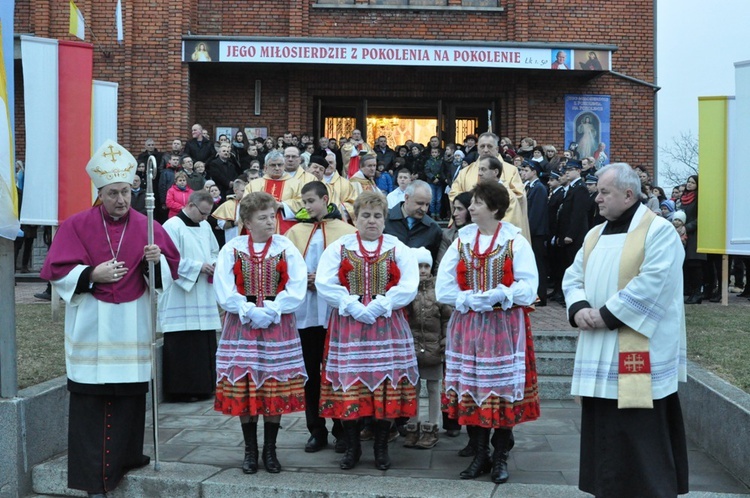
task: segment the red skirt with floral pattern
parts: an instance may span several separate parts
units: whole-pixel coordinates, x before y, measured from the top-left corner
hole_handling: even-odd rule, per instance
[[[305,410],[304,386],[306,378],[300,376],[282,382],[275,379],[267,379],[259,389],[250,378],[247,374],[233,385],[225,377],[217,383],[216,390],[214,409],[227,415],[238,416],[254,416],[258,415],[273,416],[296,412]]]
[[[468,394],[464,394],[459,397],[455,391],[444,392],[442,396],[442,409],[450,419],[457,419],[460,425],[477,426],[487,428],[508,428],[524,422],[536,420],[540,415],[535,354],[528,311],[525,316],[526,343],[525,366],[525,380],[524,399],[514,402],[510,402],[498,396],[490,396],[481,405],[477,405],[472,397]]]
[[[326,380],[324,372],[322,378],[320,405],[320,416],[326,418],[335,418],[345,420],[354,420],[362,417],[373,416],[377,419],[390,419],[400,417],[414,417],[417,413],[418,403],[415,386],[411,384],[408,378],[402,378],[394,390],[390,381],[386,380],[373,391],[360,382],[356,382],[346,391],[333,389],[330,382]]]

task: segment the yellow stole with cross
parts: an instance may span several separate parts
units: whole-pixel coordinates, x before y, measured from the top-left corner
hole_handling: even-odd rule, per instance
[[[619,356],[618,379],[618,408],[653,408],[650,355],[649,350],[649,338],[624,325],[618,329]],[[651,224],[657,217],[651,210],[647,210],[635,229],[627,233],[622,253],[620,258],[618,278],[618,290],[622,290],[632,279],[638,275],[645,256],[645,239]],[[603,227],[584,241],[584,273],[588,257],[598,241]]]

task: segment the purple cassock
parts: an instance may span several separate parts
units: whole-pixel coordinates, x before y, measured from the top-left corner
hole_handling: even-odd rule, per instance
[[[145,321],[139,316],[132,315],[132,320],[119,318],[115,321],[95,324],[93,330],[75,331],[75,323],[82,307],[89,303],[88,312],[98,313],[102,310],[126,307],[134,312],[147,306],[137,304],[148,288],[144,273],[144,248],[148,242],[147,217],[131,209],[118,221],[108,215],[103,206],[95,206],[66,220],[57,232],[41,273],[42,278],[52,281],[63,279],[79,264],[93,268],[116,257],[129,270],[119,282],[97,284],[84,292],[92,294],[66,309],[66,365],[68,369],[69,412],[68,423],[68,487],[94,493],[103,493],[114,489],[128,470],[145,465],[150,460],[143,453],[144,427],[148,382],[132,381],[134,368],[122,360],[143,361],[143,332],[138,330]],[[172,278],[176,280],[180,254],[160,224],[154,225],[154,241],[167,261]],[[79,373],[74,381],[70,368],[93,362],[97,365],[89,377]],[[110,375],[103,383],[97,380],[98,373],[109,368]],[[99,302],[91,307],[89,301],[92,297]]]
[[[70,271],[78,265],[96,266],[115,257],[130,270],[120,281],[113,283],[98,283],[94,288],[92,294],[96,299],[108,303],[117,304],[137,300],[147,289],[147,282],[140,269],[148,239],[147,217],[132,209],[124,216],[117,220],[113,219],[101,205],[75,215],[64,222],[57,232],[40,274],[41,278],[50,281],[58,280],[68,275]],[[154,222],[154,243],[158,246],[168,262],[173,280],[178,278],[177,272],[180,256],[178,250],[160,224]]]

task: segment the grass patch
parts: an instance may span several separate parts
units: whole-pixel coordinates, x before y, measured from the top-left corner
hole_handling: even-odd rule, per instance
[[[727,307],[701,304],[686,306],[687,342],[688,358],[746,392],[750,392],[750,318],[750,306],[743,304],[731,304]]]
[[[20,304],[16,303],[16,321],[19,389],[29,387],[65,374],[64,337],[64,306],[61,306],[62,316],[58,322],[53,322],[51,316],[51,307],[49,303],[35,304]]]

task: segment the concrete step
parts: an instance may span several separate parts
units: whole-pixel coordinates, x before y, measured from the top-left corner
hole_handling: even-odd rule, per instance
[[[578,332],[569,331],[534,331],[533,334],[535,352],[576,352]]]
[[[540,399],[547,400],[560,400],[573,399],[570,393],[571,387],[571,376],[539,375],[538,378],[538,387]]]
[[[575,353],[569,352],[542,352],[536,351],[536,365],[538,374],[543,375],[557,375],[571,377],[573,373]]]
[[[171,496],[212,498],[273,496],[277,498],[301,498],[305,497],[334,498],[418,498],[491,497],[497,486],[487,479],[472,481],[464,481],[453,478],[455,472],[451,472],[451,479],[422,479],[407,475],[400,475],[397,469],[384,472],[373,470],[372,475],[320,473],[301,472],[297,469],[288,469],[277,475],[268,474],[262,469],[254,476],[245,475],[237,468],[222,470],[214,466],[181,463],[162,462],[158,473],[151,466],[127,473],[119,487],[108,494],[108,498],[134,498]],[[60,457],[35,467],[33,477],[36,496],[77,496],[86,497],[86,493],[67,488],[67,457]],[[531,496],[538,497],[575,498],[588,496],[574,486],[534,484],[515,484],[509,483],[502,486],[504,496]]]

